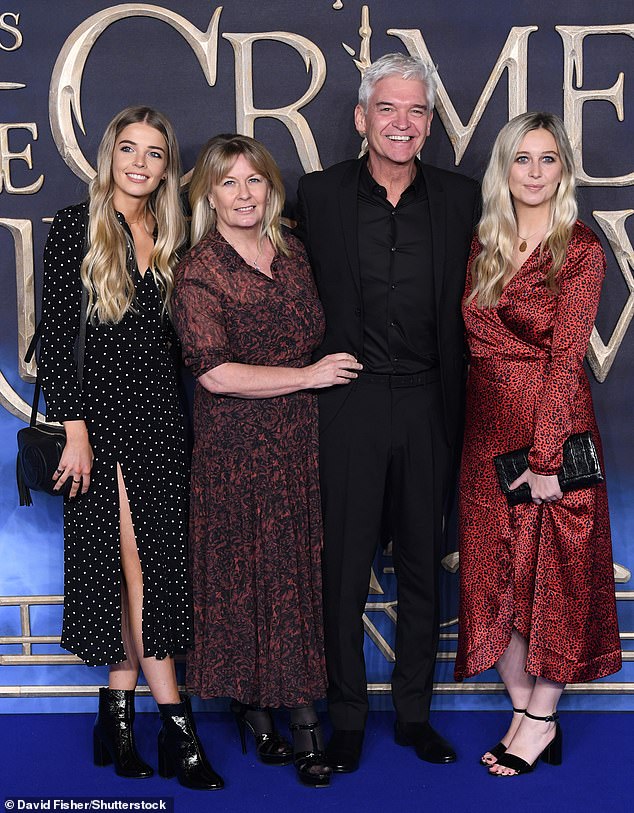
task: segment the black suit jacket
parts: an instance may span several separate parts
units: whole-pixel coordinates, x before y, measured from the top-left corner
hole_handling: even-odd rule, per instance
[[[358,250],[358,184],[363,158],[339,163],[326,170],[308,174],[300,179],[298,194],[298,234],[307,248],[326,317],[326,334],[315,355],[316,359],[334,352],[348,352],[363,359],[363,306],[361,292]],[[472,235],[479,210],[479,185],[462,175],[422,164],[422,170],[429,200],[440,364],[447,438],[452,447],[461,427],[464,381],[464,331],[460,308]],[[323,431],[339,410],[350,390],[350,384],[320,392],[320,426]]]

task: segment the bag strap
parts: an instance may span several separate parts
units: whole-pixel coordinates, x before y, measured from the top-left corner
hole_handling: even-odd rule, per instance
[[[83,373],[85,352],[87,321],[88,295],[87,289],[82,283],[82,293],[80,311],[80,322],[78,340],[77,366],[76,370],[80,391],[81,392],[83,388]],[[39,401],[41,389],[41,379],[39,367],[36,376],[35,387],[29,424],[32,428],[36,426]],[[27,364],[31,361],[37,345],[41,338],[42,328],[42,319],[37,326],[26,353],[24,359]]]
[[[77,353],[77,364],[76,371],[80,392],[83,388],[83,378],[86,338],[88,302],[88,290],[82,282],[82,288]],[[38,367],[36,376],[35,387],[29,424],[32,429],[37,423],[37,416],[41,386],[40,372]],[[42,333],[42,319],[37,325],[24,359],[27,364],[31,361]],[[88,246],[88,223],[86,229],[84,237],[84,257],[87,252]]]
[[[31,428],[36,427],[39,399],[41,386],[40,377],[40,372],[38,367],[36,378],[34,394],[32,404],[30,420],[29,424]],[[36,347],[41,335],[41,330],[42,322],[40,321],[37,326],[28,348],[24,361],[28,364],[33,356]]]

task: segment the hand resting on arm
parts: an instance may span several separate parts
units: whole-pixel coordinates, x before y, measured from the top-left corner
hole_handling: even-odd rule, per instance
[[[226,362],[202,374],[198,379],[199,383],[212,393],[243,398],[269,398],[289,394],[300,390],[321,389],[336,385],[348,384],[357,377],[362,365],[349,353],[336,353],[325,356],[318,361],[305,367],[298,368],[265,366]]]

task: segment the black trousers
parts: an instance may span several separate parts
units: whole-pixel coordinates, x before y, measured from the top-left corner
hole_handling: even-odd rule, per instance
[[[363,730],[368,712],[367,683],[363,651],[364,631],[362,618],[368,592],[371,565],[382,533],[387,529],[392,540],[398,602],[395,652],[396,660],[392,676],[392,698],[400,722],[422,722],[428,719],[438,638],[438,579],[444,503],[446,494],[450,456],[445,436],[440,383],[436,370],[418,377],[360,375],[340,410],[321,432],[320,466],[325,535],[323,556],[325,641],[329,685],[328,694],[329,712],[334,729]]]

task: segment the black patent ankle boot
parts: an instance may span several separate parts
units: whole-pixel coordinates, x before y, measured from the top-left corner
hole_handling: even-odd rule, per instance
[[[99,709],[93,731],[94,764],[100,767],[114,763],[116,773],[122,777],[135,778],[146,778],[153,775],[153,770],[139,756],[136,750],[133,733],[134,713],[134,690],[117,690],[106,688],[99,688]]]
[[[189,697],[181,694],[182,702],[178,704],[158,704],[162,725],[158,738],[158,768],[160,776],[170,778],[176,775],[181,785],[193,789],[207,790],[222,789],[225,782],[213,769],[206,757],[201,743],[197,735]]]

